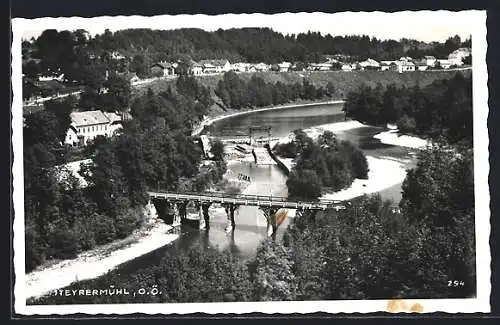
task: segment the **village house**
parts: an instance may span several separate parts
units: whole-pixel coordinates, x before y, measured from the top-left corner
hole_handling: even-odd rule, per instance
[[[229,61],[227,60],[200,60],[199,63],[202,67],[203,74],[221,73],[230,71],[232,67]]]
[[[38,77],[38,80],[43,82],[44,81],[50,81],[54,80],[62,82],[64,79],[64,73],[63,73],[56,76],[52,75],[42,75]]]
[[[462,64],[463,59],[470,55],[471,55],[471,49],[469,48],[460,48],[456,50],[449,54],[448,59],[451,61],[455,61],[457,65],[462,65],[463,63]]]
[[[151,71],[152,75],[157,76],[171,76],[175,75],[175,68],[174,64],[163,61],[161,61],[151,66]]]
[[[441,68],[445,69],[449,69],[451,66],[455,65],[452,61],[445,59],[441,59],[437,60],[437,61],[441,67]]]
[[[351,71],[353,70],[353,66],[350,64],[343,64],[341,68],[342,71]]]
[[[333,64],[330,62],[326,62],[324,63],[311,63],[308,68],[308,70],[315,71],[328,71],[332,69]]]
[[[94,111],[73,112],[70,114],[71,122],[69,129],[68,129],[64,143],[72,146],[79,145],[85,145],[99,136],[113,136],[116,131],[122,127],[122,123],[125,117],[126,116],[115,113],[103,112],[99,110],[92,110]]]
[[[463,59],[470,55],[471,55],[471,49],[469,48],[459,48],[448,55],[448,59],[453,65],[462,66],[463,64]]]
[[[382,71],[397,70],[397,68],[395,64],[395,61],[381,61],[380,64],[380,70]],[[392,66],[392,70],[391,68]]]
[[[436,63],[437,60],[436,59],[434,56],[424,56],[424,60],[427,66],[434,67]]]
[[[199,63],[192,60],[191,59],[188,70],[190,74],[195,75],[193,76],[198,76],[203,74],[203,66]]]
[[[368,58],[368,59],[364,61],[359,63],[359,64],[363,70],[379,70],[380,68],[380,63],[375,60]]]
[[[286,61],[279,63],[278,66],[278,71],[281,72],[285,72],[289,71],[292,65],[290,62],[284,62]]]
[[[427,64],[426,60],[425,59],[420,61],[419,61],[415,63],[416,67],[417,70],[420,71],[424,71],[428,69],[430,67]]]
[[[395,62],[396,66],[397,66],[397,70],[399,73],[411,71],[415,71],[416,70],[416,66],[415,65],[412,61],[405,59],[404,60],[400,60]]]
[[[113,51],[111,54],[111,58],[114,60],[121,60],[127,58],[119,52],[117,51]]]
[[[255,67],[256,71],[261,72],[269,71],[270,69],[270,65],[266,64],[262,62],[252,65]]]
[[[231,69],[236,72],[249,72],[249,70],[252,65],[249,63],[242,62],[238,62],[231,65]]]

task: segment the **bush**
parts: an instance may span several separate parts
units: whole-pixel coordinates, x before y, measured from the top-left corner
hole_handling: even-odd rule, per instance
[[[296,199],[313,200],[318,198],[321,194],[321,187],[322,183],[318,176],[314,170],[307,169],[303,170],[297,170],[293,169],[286,183],[288,188],[288,193],[290,198]]]
[[[415,131],[416,129],[416,123],[415,119],[406,115],[403,115],[397,122],[397,126],[400,131],[406,133],[411,133]]]

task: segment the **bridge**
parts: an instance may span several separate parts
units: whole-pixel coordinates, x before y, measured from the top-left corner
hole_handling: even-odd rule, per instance
[[[336,209],[343,208],[342,201],[323,200],[313,201],[293,201],[283,197],[217,193],[208,192],[206,193],[181,193],[157,191],[152,191],[147,194],[155,206],[159,214],[166,213],[172,215],[174,223],[180,223],[187,218],[187,210],[190,205],[203,216],[203,220],[199,219],[200,223],[204,225],[208,230],[210,226],[209,221],[210,217],[208,211],[210,205],[217,203],[224,207],[227,215],[229,224],[228,228],[234,230],[235,226],[234,213],[237,208],[242,205],[251,206],[255,206],[262,210],[266,219],[268,228],[268,234],[274,238],[276,234],[281,214],[277,211],[281,209],[296,209],[298,217],[305,211],[310,211],[315,212],[330,209]]]

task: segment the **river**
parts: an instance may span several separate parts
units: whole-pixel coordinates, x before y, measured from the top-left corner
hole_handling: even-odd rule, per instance
[[[188,226],[182,228],[179,239],[166,246],[120,266],[118,272],[124,275],[133,273],[142,268],[157,263],[166,252],[175,254],[199,243],[208,248],[225,249],[230,249],[233,254],[244,259],[254,256],[257,247],[261,241],[267,237],[265,218],[257,207],[241,206],[235,214],[236,229],[228,235],[225,231],[227,220],[224,211],[220,208],[211,209],[210,231],[193,229]],[[263,111],[230,117],[218,121],[206,128],[204,132],[209,135],[232,138],[247,135],[249,126],[271,126],[272,137],[286,137],[295,129],[305,129],[325,124],[345,121],[342,109],[342,104],[338,104],[314,105]],[[372,136],[387,130],[379,127],[362,127],[336,133],[340,140],[348,140],[355,144],[368,155],[378,158],[391,159],[399,161],[407,168],[413,168],[416,162],[415,151],[407,148],[383,144]],[[245,190],[244,194],[252,194],[282,196],[287,196],[286,177],[275,165],[257,165],[253,163],[232,161],[228,165],[228,169],[235,174],[241,173],[250,177],[252,181],[251,185]],[[397,203],[401,198],[401,184],[397,184],[378,193],[385,199],[390,199]],[[287,218],[278,229],[277,238],[281,237],[291,218]]]

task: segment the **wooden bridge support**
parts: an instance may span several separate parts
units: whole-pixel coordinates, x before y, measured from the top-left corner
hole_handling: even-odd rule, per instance
[[[224,208],[227,215],[228,221],[228,225],[226,229],[227,232],[234,231],[235,227],[234,214],[235,211],[238,207],[238,205],[230,203],[224,203],[226,204],[222,204],[222,205]]]
[[[208,230],[210,229],[210,223],[209,208],[211,204],[211,202],[203,202],[201,205],[201,211],[205,225],[204,226],[205,229]],[[201,224],[201,219],[200,222]]]
[[[263,212],[267,222],[267,229],[268,237],[272,237],[273,240],[275,240],[277,232],[278,226],[277,222],[276,221],[276,213],[279,209],[278,208],[270,207],[260,207],[260,208]]]

